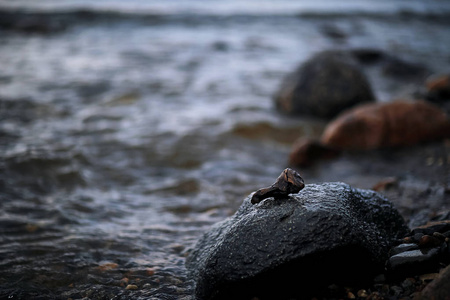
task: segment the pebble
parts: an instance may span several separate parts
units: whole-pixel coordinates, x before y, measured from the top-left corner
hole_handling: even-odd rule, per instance
[[[401,287],[397,286],[391,286],[390,289],[390,294],[393,296],[397,297],[401,295],[403,291],[403,289]]]
[[[437,238],[443,241],[445,241],[446,237],[445,235],[439,232],[434,232],[433,235],[433,237]]]
[[[406,278],[402,283],[402,287],[406,289],[409,288],[413,287],[415,284],[416,280],[413,278]]]
[[[136,285],[131,284],[127,285],[125,289],[128,290],[137,290],[138,288],[138,286]]]
[[[118,265],[117,263],[106,263],[104,264],[103,264],[97,267],[100,271],[106,271],[115,269],[119,266]]]
[[[418,245],[417,245],[413,243],[408,243],[404,244],[400,244],[400,245],[395,247],[391,249],[390,254],[391,256],[396,255],[400,253],[401,253],[412,250],[416,250],[419,248]]]
[[[368,297],[368,294],[366,290],[362,289],[358,291],[357,294],[358,297],[364,298]]]
[[[424,253],[420,250],[416,250],[406,251],[393,256],[389,258],[389,261],[391,268],[395,269],[396,268],[409,263],[416,263],[425,261],[429,260],[438,254],[439,250],[437,249],[430,249],[428,252]]]
[[[120,281],[120,285],[123,286],[128,285],[129,279],[126,277],[122,278]]]
[[[427,235],[423,235],[418,242],[419,247],[422,248],[431,248],[440,246],[442,243],[442,241],[437,238],[433,236]]]
[[[419,233],[415,233],[413,236],[413,241],[417,243],[419,242],[424,235],[422,232],[417,232]]]

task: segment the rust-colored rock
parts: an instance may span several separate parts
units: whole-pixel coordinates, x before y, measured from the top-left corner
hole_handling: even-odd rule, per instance
[[[433,104],[422,101],[411,102],[409,101],[396,101],[389,103],[381,103],[364,105],[348,110],[339,116],[327,126],[321,140],[322,144],[326,146],[338,149],[353,150],[364,150],[402,146],[410,146],[422,142],[436,140],[450,137],[450,121],[444,112]]]

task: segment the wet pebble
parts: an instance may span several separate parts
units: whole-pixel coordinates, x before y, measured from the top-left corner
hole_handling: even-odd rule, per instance
[[[405,272],[412,271],[416,268],[419,272],[418,265],[423,264],[429,265],[429,263],[436,259],[439,253],[439,250],[434,248],[429,250],[430,251],[412,250],[403,252],[390,257],[389,260],[389,265],[392,271],[397,271],[401,270]]]
[[[136,285],[131,284],[127,285],[125,289],[128,290],[137,290],[138,288],[138,286]]]
[[[366,290],[362,289],[357,292],[357,296],[361,298],[365,298],[368,297],[368,294]]]
[[[401,295],[403,293],[403,289],[401,287],[397,286],[391,286],[390,289],[390,295],[397,297]]]
[[[106,271],[116,269],[118,268],[118,264],[116,263],[106,263],[104,264],[103,264],[97,267],[98,269],[99,270],[103,272]]]
[[[419,247],[422,248],[428,248],[437,247],[441,245],[442,243],[442,241],[437,238],[433,236],[427,235],[423,235],[418,242]]]
[[[400,253],[413,250],[417,250],[419,248],[417,244],[413,243],[404,243],[406,244],[401,244],[391,249],[390,254],[392,256],[396,255]]]

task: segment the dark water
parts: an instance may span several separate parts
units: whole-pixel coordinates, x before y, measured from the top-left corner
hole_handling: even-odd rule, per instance
[[[184,258],[202,232],[212,224],[233,213],[245,196],[257,188],[271,184],[286,165],[290,146],[298,136],[319,136],[324,125],[322,121],[282,116],[274,111],[271,97],[284,75],[312,54],[323,49],[375,48],[428,67],[433,72],[449,71],[450,62],[450,1],[429,1],[269,2],[245,2],[173,1],[160,3],[151,1],[65,1],[0,1],[0,64],[0,299],[82,299],[191,299],[192,284],[184,267]],[[370,187],[387,174],[381,172],[358,174],[369,170],[364,166],[341,163],[329,168],[302,172],[306,182],[342,180],[360,187]],[[384,101],[417,87],[409,82],[384,77],[377,69],[367,69],[378,99]],[[137,285],[137,290],[124,289],[128,284]]]

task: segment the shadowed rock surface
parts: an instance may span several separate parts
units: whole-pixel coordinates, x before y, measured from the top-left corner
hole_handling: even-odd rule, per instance
[[[291,297],[302,297],[332,283],[351,284],[365,282],[382,269],[392,243],[407,233],[407,228],[402,218],[389,201],[376,192],[367,190],[355,189],[344,183],[308,184],[300,193],[281,200],[269,198],[256,205],[251,204],[251,196],[247,197],[235,215],[213,226],[199,241],[187,260],[187,266],[196,281],[195,292],[197,299],[249,299],[256,296],[262,299],[283,299]]]
[[[351,54],[337,51],[325,51],[314,56],[301,65],[298,69],[285,78],[275,96],[275,101],[277,109],[283,112],[291,114],[309,115],[327,119],[332,118],[345,109],[360,103],[372,101],[375,99],[369,83],[360,67]]]

